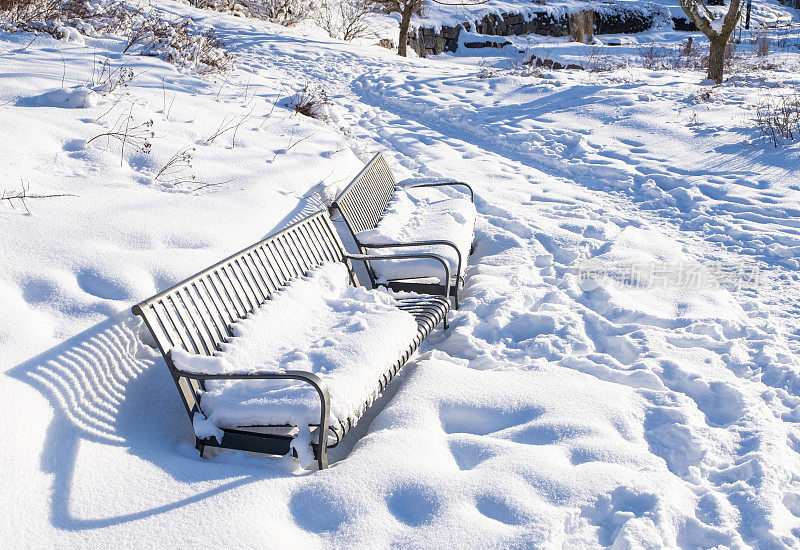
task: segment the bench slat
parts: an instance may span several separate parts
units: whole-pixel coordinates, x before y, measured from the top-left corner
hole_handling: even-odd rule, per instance
[[[217,271],[216,270],[208,274],[208,275],[205,279],[213,291],[215,299],[215,305],[221,306],[220,315],[224,311],[223,323],[227,326],[236,319],[235,310],[227,294],[227,292]],[[230,330],[228,330],[228,334],[230,335]]]
[[[267,249],[263,245],[254,250],[261,261],[260,263],[268,282],[268,288],[270,289],[270,293],[275,291],[280,286],[278,274],[274,267],[269,262]]]
[[[375,227],[385,211],[397,183],[383,156],[378,153],[342,192],[336,200],[337,207],[351,231],[355,234]]]
[[[216,349],[220,349],[220,344],[226,340],[227,336],[227,325],[223,322],[216,303],[214,299],[208,292],[205,278],[192,283],[194,289],[198,300],[198,309],[202,307],[205,309],[204,319],[210,336]]]
[[[261,301],[256,292],[253,284],[249,277],[244,265],[243,258],[238,258],[232,262],[231,269],[238,285],[241,289],[247,301],[247,313],[252,313],[257,308]]]
[[[169,331],[174,335],[173,340],[173,345],[179,344],[187,351],[195,354],[198,350],[193,346],[190,338],[184,328],[183,323],[177,312],[177,307],[173,295],[169,295],[159,302],[162,307],[165,317],[165,323]]]
[[[217,342],[210,326],[210,321],[207,320],[208,311],[206,305],[198,305],[204,302],[201,300],[194,282],[185,286],[183,291],[184,295],[184,302],[189,310],[191,316],[195,326],[198,330],[201,340],[209,354],[213,354],[217,349]]]
[[[256,292],[259,303],[263,302],[270,294],[265,284],[257,265],[259,263],[254,256],[254,251],[250,251],[242,257],[242,262],[247,269],[247,272],[254,285],[254,289]]]

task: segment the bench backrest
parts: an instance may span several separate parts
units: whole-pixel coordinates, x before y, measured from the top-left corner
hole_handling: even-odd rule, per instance
[[[396,182],[387,163],[379,152],[333,202],[333,206],[338,209],[353,235],[361,231],[374,228],[385,211],[396,186]]]
[[[266,300],[278,288],[285,285],[289,279],[303,275],[325,261],[346,262],[349,268],[352,284],[357,285],[356,277],[348,261],[343,258],[344,248],[333,226],[327,211],[320,211],[268,237],[133,307],[132,311],[143,318],[173,374],[190,415],[197,405],[196,396],[202,385],[198,380],[177,375],[168,353],[171,348],[180,347],[192,354],[212,355],[231,334],[231,323],[246,316]]]

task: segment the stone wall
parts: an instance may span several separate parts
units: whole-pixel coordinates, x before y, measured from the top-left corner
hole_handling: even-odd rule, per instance
[[[536,12],[528,20],[521,14],[488,14],[478,21],[464,23],[462,27],[476,33],[493,36],[504,36],[534,34],[557,37],[570,36],[579,40],[579,35],[591,37],[592,34],[614,34],[643,32],[653,27],[656,22],[651,12],[610,5],[598,11],[586,10],[569,15],[554,16],[545,11]],[[408,44],[421,56],[434,55],[444,52],[456,52],[462,26],[451,27],[443,26],[439,32],[432,28],[419,28],[410,30]],[[465,47],[479,47],[480,42],[473,43],[465,43]],[[587,21],[590,21],[589,28],[585,28]]]

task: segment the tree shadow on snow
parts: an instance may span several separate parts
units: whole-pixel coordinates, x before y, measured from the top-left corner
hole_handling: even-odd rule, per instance
[[[193,446],[194,435],[167,368],[159,353],[141,343],[139,321],[126,311],[120,313],[8,371],[8,375],[33,387],[49,400],[54,412],[41,455],[41,469],[54,475],[49,519],[55,527],[68,530],[95,529],[124,523],[168,512],[259,480],[293,475],[274,466],[276,461],[266,458],[234,464],[201,459]],[[71,496],[77,489],[76,467],[79,447],[87,441],[109,446],[116,446],[164,471],[180,483],[223,481],[220,485],[155,507],[125,514],[87,519],[75,518],[70,509]],[[140,494],[149,491],[163,500],[164,486],[148,486],[147,477],[137,470],[128,472],[119,469],[119,475],[129,477],[121,486]],[[109,465],[105,464],[92,481],[98,484],[107,482],[99,476]],[[117,501],[129,500],[130,494],[117,494]]]

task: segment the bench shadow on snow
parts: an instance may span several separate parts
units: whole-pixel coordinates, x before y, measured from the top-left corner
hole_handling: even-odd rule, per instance
[[[8,375],[32,386],[50,401],[53,412],[41,456],[41,469],[54,475],[50,519],[55,527],[70,530],[95,529],[124,523],[168,512],[258,480],[291,475],[279,469],[202,460],[192,446],[193,434],[169,373],[160,355],[141,343],[139,322],[125,310],[12,369]],[[127,452],[166,472],[177,481],[184,483],[214,480],[224,481],[219,486],[156,507],[121,515],[91,519],[75,518],[70,510],[71,497],[76,483],[75,474],[79,447],[82,441],[125,448]],[[120,468],[115,475],[133,478],[121,486],[162,495],[164,487],[147,487],[146,478],[134,471],[126,472]],[[103,483],[105,463],[93,481]],[[118,494],[119,500],[128,500],[129,494]]]
[[[54,476],[50,520],[55,527],[75,531],[107,527],[166,513],[256,481],[297,476],[267,457],[252,458],[229,452],[218,460],[202,460],[194,447],[194,435],[166,365],[157,351],[142,343],[150,341],[149,333],[127,309],[9,370],[8,376],[26,383],[41,393],[51,404],[53,413],[41,454],[40,468]],[[220,481],[218,486],[169,503],[131,513],[88,519],[76,518],[69,509],[76,484],[86,482],[76,478],[76,462],[81,441],[123,448],[130,454],[165,472],[180,483]],[[320,210],[321,204],[315,193],[310,193],[268,233],[275,232],[304,216]],[[114,475],[131,478],[121,485],[145,493],[163,494],[163,487],[147,487],[147,477],[120,467]],[[344,458],[352,449],[353,441],[348,441],[331,459]],[[103,464],[93,480],[101,484],[109,464]],[[120,501],[129,500],[129,494],[118,494]],[[370,424],[365,418],[362,431]]]

